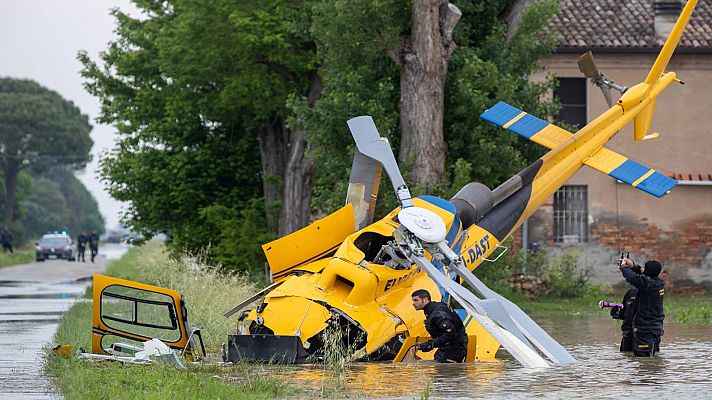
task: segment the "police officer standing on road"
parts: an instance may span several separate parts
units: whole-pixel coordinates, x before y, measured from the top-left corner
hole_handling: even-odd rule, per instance
[[[663,309],[664,281],[658,277],[662,269],[660,262],[653,260],[648,261],[642,266],[638,266],[630,258],[623,258],[620,264],[620,269],[625,280],[637,288],[637,295],[634,304],[634,313],[632,322],[633,334],[633,351],[635,356],[648,357],[655,355],[659,350],[660,339],[663,334],[664,313]],[[640,273],[635,272],[639,269]]]
[[[78,237],[77,240],[77,261],[78,263],[81,257],[81,262],[85,262],[85,253],[86,245],[89,239],[86,234],[87,233],[83,231]]]
[[[9,251],[10,253],[14,253],[12,246],[12,235],[9,230],[5,226],[2,231],[0,233],[0,240],[2,243],[3,251],[4,253]]]
[[[460,318],[449,306],[442,302],[433,302],[428,291],[423,289],[419,289],[412,293],[412,302],[415,309],[419,311],[423,310],[426,318],[425,325],[427,331],[433,339],[418,345],[419,350],[427,352],[437,348],[434,358],[436,362],[447,363],[459,363],[464,361],[467,351],[467,344],[468,340],[465,328]]]
[[[91,254],[91,262],[93,263],[98,253],[98,249],[99,237],[96,231],[94,229],[89,237],[89,241]]]

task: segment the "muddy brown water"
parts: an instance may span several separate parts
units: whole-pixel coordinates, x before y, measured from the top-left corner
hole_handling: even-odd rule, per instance
[[[317,365],[285,367],[272,371],[272,375],[301,389],[297,397],[372,398],[419,399],[428,385],[431,399],[500,398],[528,399],[533,398],[582,398],[611,399],[615,398],[650,399],[712,398],[712,327],[666,324],[660,356],[650,359],[637,359],[617,351],[620,338],[619,323],[603,316],[596,317],[553,318],[541,317],[534,318],[578,360],[575,364],[540,370],[523,369],[505,352],[500,352],[498,361],[442,365],[429,362],[400,363],[355,363],[345,377],[345,387],[334,389],[332,374]],[[0,274],[0,399],[42,399],[59,397],[42,370],[42,347],[51,341],[60,316],[82,296],[88,281],[63,283],[55,279],[67,265],[59,260],[42,266],[52,268],[52,273],[39,274],[36,269],[25,275],[19,270]],[[125,249],[117,248],[106,258],[119,258]],[[30,282],[26,280],[53,275],[42,282]]]
[[[505,352],[500,351],[496,361],[467,364],[438,364],[430,362],[393,363],[355,363],[346,375],[345,387],[336,390],[332,374],[317,365],[286,368],[276,373],[279,378],[303,389],[306,398],[325,395],[338,398],[382,398],[407,399],[420,398],[428,385],[431,399],[505,398],[510,399],[548,398],[643,399],[661,399],[712,398],[712,327],[666,324],[660,354],[652,359],[638,358],[618,352],[620,337],[619,324],[609,318],[601,317],[552,318],[537,318],[542,327],[563,345],[578,360],[575,364],[543,369],[524,369]]]

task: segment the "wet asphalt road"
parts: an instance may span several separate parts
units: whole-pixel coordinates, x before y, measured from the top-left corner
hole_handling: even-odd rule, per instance
[[[108,244],[101,247],[95,263],[70,262],[62,260],[51,260],[8,267],[0,268],[0,399],[37,399],[58,398],[42,371],[42,347],[51,341],[61,315],[82,297],[93,273],[103,273],[109,260],[120,258],[127,249],[126,245]]]

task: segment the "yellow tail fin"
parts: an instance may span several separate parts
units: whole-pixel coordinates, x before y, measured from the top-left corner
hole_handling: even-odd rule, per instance
[[[651,85],[657,82],[663,73],[669,62],[681,38],[687,24],[696,5],[699,0],[689,0],[681,13],[671,32],[648,75],[645,81],[646,84]]]
[[[636,115],[634,119],[634,136],[635,140],[640,141],[648,139],[652,139],[659,136],[657,132],[649,135],[647,133],[650,128],[654,112],[657,98],[654,98],[647,107]]]

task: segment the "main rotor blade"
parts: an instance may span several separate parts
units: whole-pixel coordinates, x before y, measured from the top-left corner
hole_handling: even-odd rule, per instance
[[[574,357],[569,354],[568,351],[555,340],[514,303],[490,289],[482,282],[470,271],[462,265],[458,265],[453,269],[463,280],[473,287],[486,298],[498,300],[526,337],[550,359],[554,362],[563,364],[572,363],[576,361]]]
[[[354,139],[358,150],[364,155],[369,157],[381,163],[386,171],[390,179],[397,196],[404,207],[412,206],[412,202],[405,182],[401,174],[391,148],[386,139],[380,136],[373,120],[371,116],[360,116],[348,120],[347,123]]]
[[[480,299],[466,289],[444,275],[428,260],[423,256],[414,256],[410,257],[414,263],[424,269],[433,280],[442,287],[465,308],[470,315],[479,323],[501,344],[508,350],[510,354],[526,368],[538,368],[549,367],[549,365],[537,352],[532,349],[526,341],[519,338],[513,333],[496,324],[487,314],[484,310]]]
[[[383,168],[381,163],[361,153],[357,148],[354,152],[354,157],[350,175],[346,201],[353,205],[355,218],[356,230],[360,230],[373,222],[381,174]]]

